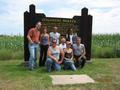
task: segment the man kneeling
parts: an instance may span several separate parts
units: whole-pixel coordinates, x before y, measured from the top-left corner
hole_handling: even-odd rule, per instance
[[[73,50],[74,54],[75,62],[76,67],[80,67],[83,68],[85,64],[86,60],[85,54],[86,54],[85,48],[84,44],[81,44],[81,39],[82,38],[78,37],[77,38],[76,44],[73,44]]]
[[[58,47],[60,46],[57,46],[57,41],[58,40],[54,39],[52,41],[52,46],[49,47],[47,54],[48,55],[45,65],[47,69],[48,72],[51,72],[52,68],[53,69],[57,71],[60,71],[61,69],[61,65],[59,65],[63,62],[64,54],[63,50]],[[60,58],[60,54],[61,56],[61,60],[59,60]]]

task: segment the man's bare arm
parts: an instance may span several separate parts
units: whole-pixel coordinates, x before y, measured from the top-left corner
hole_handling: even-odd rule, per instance
[[[28,35],[27,34],[27,38],[30,43],[34,43],[33,42],[30,36]]]

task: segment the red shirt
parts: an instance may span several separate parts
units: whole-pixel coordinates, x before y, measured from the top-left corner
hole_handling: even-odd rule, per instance
[[[36,43],[38,43],[40,40],[40,32],[34,28],[31,28],[28,33],[28,34],[33,42]]]

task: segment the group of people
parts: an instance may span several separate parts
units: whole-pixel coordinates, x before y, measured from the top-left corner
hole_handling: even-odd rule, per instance
[[[28,46],[29,48],[30,55],[29,60],[29,64],[28,68],[31,70],[33,70],[36,66],[37,68],[37,52],[39,45],[40,47],[40,53],[39,66],[45,66],[47,71],[50,72],[53,70],[60,71],[61,69],[61,65],[62,65],[64,70],[68,70],[69,69],[74,71],[78,69],[76,68],[83,68],[85,64],[86,60],[85,54],[86,54],[85,48],[84,44],[81,43],[81,38],[76,35],[78,34],[70,34],[65,37],[60,38],[60,33],[57,32],[58,27],[54,26],[53,28],[53,32],[48,33],[47,27],[45,26],[41,33],[40,31],[42,24],[41,22],[37,22],[36,26],[28,31],[27,38],[29,42]],[[71,29],[70,29],[71,31],[73,30]],[[61,41],[58,40],[62,39],[61,40]]]

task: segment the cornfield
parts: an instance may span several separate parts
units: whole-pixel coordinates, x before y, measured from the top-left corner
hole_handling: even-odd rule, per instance
[[[95,35],[93,35],[92,38],[92,44],[95,45],[103,47],[120,47],[120,34],[107,34],[105,35],[99,34]]]
[[[23,45],[24,45],[23,41],[23,37],[21,36],[8,36],[0,35],[0,60],[4,60],[17,59],[23,59],[24,58]]]
[[[1,35],[0,38],[0,47],[1,49],[5,49],[18,50],[23,50],[23,45],[24,45],[23,41],[23,37],[21,36],[5,36]]]
[[[99,58],[103,57],[101,58],[111,58],[120,57],[120,34],[104,34],[106,35],[102,34],[95,34],[97,35],[93,35],[92,38],[92,57],[96,58],[95,57]]]
[[[120,57],[120,34],[96,34],[92,36],[92,51],[91,49],[92,57],[95,58],[113,58]],[[23,45],[24,47],[23,39],[24,41],[23,36],[12,36],[0,35],[0,60],[15,59],[19,59],[24,58],[23,54],[24,52]]]

